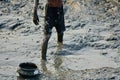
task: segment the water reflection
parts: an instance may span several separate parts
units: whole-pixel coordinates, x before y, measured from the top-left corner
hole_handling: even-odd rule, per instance
[[[54,58],[54,66],[57,71],[59,69],[61,64],[62,64],[63,60],[62,61],[62,56],[57,56],[57,54]]]
[[[43,72],[47,72],[47,65],[46,67],[47,62],[43,60],[41,60],[41,67],[43,71]]]
[[[46,66],[52,63],[50,63],[42,60],[41,61],[41,65],[40,63],[41,69],[42,70],[40,75],[35,77],[28,78],[24,78],[19,76],[18,75],[17,80],[47,80],[45,79],[50,80],[57,80],[55,79],[60,80],[64,80],[63,77],[65,74],[63,74],[63,70],[61,68],[61,64],[63,63],[62,56],[56,55],[55,54],[53,58],[54,62],[52,65],[53,66]],[[51,68],[55,68],[51,70],[50,71]]]
[[[65,80],[65,77],[63,77],[67,74],[64,74],[64,72],[61,65],[62,65],[63,61],[63,57],[61,56],[55,56],[54,59],[54,67],[56,71],[56,75],[57,79],[61,80]]]
[[[46,65],[50,63],[48,62],[42,61],[41,64],[43,72],[48,76],[52,78],[56,78],[60,80],[61,80],[61,79],[63,75],[62,68],[61,70],[61,65],[63,62],[62,56],[56,55],[54,55],[53,59],[54,57],[54,64],[52,66],[48,66]],[[49,71],[50,67],[53,67],[55,69],[50,70]]]
[[[53,61],[54,59],[54,64],[52,66],[46,67],[48,66],[46,65],[51,63],[41,60],[41,66],[44,73],[47,73],[51,71],[48,71],[49,67],[54,67],[56,69],[54,70],[59,70],[60,67],[63,61],[62,60],[62,56],[55,55],[53,58],[54,58]]]

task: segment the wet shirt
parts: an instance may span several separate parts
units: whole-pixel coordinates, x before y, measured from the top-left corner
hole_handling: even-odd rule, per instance
[[[52,7],[61,7],[62,5],[62,0],[48,0],[48,5]]]

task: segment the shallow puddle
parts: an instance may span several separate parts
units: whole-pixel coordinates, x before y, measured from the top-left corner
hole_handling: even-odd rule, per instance
[[[48,61],[48,62],[40,60],[42,61],[40,62],[41,64],[40,63],[41,69],[41,74],[40,75],[35,77],[25,78],[19,76],[18,78],[17,76],[17,80],[65,80],[63,79],[66,74],[64,73],[67,71],[63,70],[63,67],[62,69],[61,65],[63,62],[63,57],[62,56],[54,55],[53,57],[53,61]]]

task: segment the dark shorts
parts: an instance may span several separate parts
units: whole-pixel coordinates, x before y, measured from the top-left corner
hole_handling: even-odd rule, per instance
[[[58,34],[59,33],[63,33],[65,31],[65,27],[64,18],[63,6],[61,7],[50,7],[47,5],[46,4],[45,13],[45,25],[44,30],[45,34],[51,34],[52,32],[52,28],[55,27]]]

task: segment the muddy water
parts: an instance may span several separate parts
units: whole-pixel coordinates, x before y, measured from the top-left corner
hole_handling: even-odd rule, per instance
[[[42,64],[40,64],[41,68],[41,74],[38,76],[30,78],[23,78],[19,76],[18,78],[17,76],[17,80],[63,80],[66,78],[63,76],[67,75],[65,74],[66,72],[61,66],[61,65],[63,62],[63,57],[58,55],[54,55],[53,58],[53,63],[52,61],[48,62],[50,61],[45,62],[47,61],[42,61],[42,59],[40,63]]]
[[[105,67],[97,69],[89,69],[79,70],[75,70],[68,68],[69,67],[64,67],[66,58],[65,56],[55,55],[51,57],[53,58],[52,59],[47,61],[47,62],[41,60],[40,64],[41,68],[41,70],[40,68],[41,73],[40,75],[36,77],[28,78],[25,79],[21,77],[17,77],[17,80],[91,80],[89,79],[96,80],[118,80],[120,79],[119,74],[120,76],[120,68],[115,68]],[[67,66],[67,64],[65,65]],[[72,62],[71,63],[72,65]]]
[[[40,63],[40,68],[41,74],[39,76],[30,78],[23,78],[19,76],[17,78],[14,74],[14,76],[1,75],[0,73],[0,80],[120,80],[120,67],[116,68],[104,67],[97,69],[99,68],[95,69],[91,69],[77,70],[68,69],[68,68],[63,66],[65,65],[64,62],[66,60],[66,56],[62,56],[56,55],[51,58],[53,59],[46,61],[48,62],[42,61]],[[72,65],[72,60],[71,63]],[[69,64],[68,66],[70,66]],[[67,67],[67,64],[66,65]]]
[[[56,79],[54,80],[58,79],[60,80],[63,76],[64,75],[62,75],[64,71],[61,66],[61,65],[63,62],[62,56],[58,56],[56,55],[55,54],[54,59],[53,63],[52,63],[41,61],[41,65],[44,75],[45,73],[48,77],[49,75],[49,78],[53,79],[51,80]],[[51,60],[51,62],[52,62],[52,61]]]

